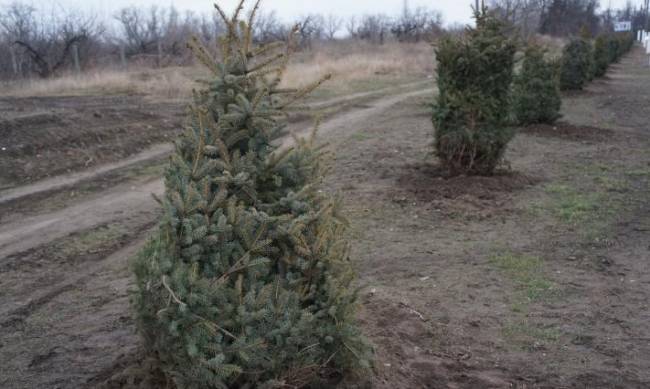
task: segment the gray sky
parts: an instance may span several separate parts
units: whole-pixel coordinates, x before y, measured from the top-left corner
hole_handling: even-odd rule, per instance
[[[280,17],[288,21],[298,16],[309,13],[334,14],[345,17],[370,13],[384,13],[390,15],[397,15],[402,8],[403,0],[262,0],[264,10],[276,10]],[[161,6],[173,5],[180,10],[188,9],[203,13],[212,12],[214,0],[69,0],[25,0],[38,8],[49,8],[56,4],[69,8],[95,12],[105,18],[110,18],[120,8],[132,5],[141,6],[150,6],[154,4]],[[471,21],[471,5],[474,0],[409,0],[410,7],[425,6],[442,11],[445,24],[449,24],[457,22],[465,24]],[[614,8],[623,6],[627,0],[601,0],[601,6],[606,7],[610,4]],[[238,0],[216,0],[221,5],[230,11],[235,5]],[[15,0],[0,0],[0,5],[8,4]],[[642,0],[631,0],[633,4],[641,4]],[[246,0],[250,4],[254,0]]]
[[[402,8],[402,0],[262,0],[263,10],[276,10],[281,18],[288,21],[298,16],[310,13],[330,14],[330,13],[345,17],[370,13],[385,13],[391,16],[399,13]],[[204,13],[212,12],[214,0],[73,0],[21,0],[33,5],[37,8],[51,8],[55,3],[67,8],[73,7],[80,10],[89,10],[109,18],[120,8],[132,5],[141,6],[149,6],[154,4],[165,7],[173,4],[178,10],[188,9]],[[451,23],[455,22],[468,23],[471,19],[470,5],[474,0],[409,0],[410,7],[425,6],[442,11],[445,23]],[[231,11],[236,4],[238,0],[217,0],[218,4]],[[0,5],[8,4],[15,0],[0,0]],[[250,4],[255,0],[246,0]]]

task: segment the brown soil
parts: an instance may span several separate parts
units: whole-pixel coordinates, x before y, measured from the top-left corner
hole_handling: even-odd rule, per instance
[[[345,192],[355,229],[355,255],[358,259],[362,283],[367,285],[362,317],[369,336],[377,346],[378,375],[369,380],[373,388],[641,388],[650,386],[649,336],[647,324],[647,302],[650,295],[650,273],[644,264],[650,257],[648,238],[650,217],[647,200],[650,190],[649,110],[630,110],[623,122],[612,121],[612,113],[623,108],[615,105],[604,111],[601,101],[631,101],[611,97],[631,92],[617,84],[615,75],[608,85],[596,85],[593,91],[565,99],[565,121],[554,129],[523,130],[512,143],[506,156],[511,169],[491,177],[445,177],[435,167],[422,162],[430,159],[424,139],[431,131],[427,119],[407,120],[426,116],[422,104],[401,105],[360,130],[364,135],[338,149],[339,168],[331,183]],[[516,268],[502,268],[498,261],[504,256],[537,263],[532,282]],[[636,72],[640,55],[636,53],[622,64],[619,72]],[[616,130],[602,130],[589,125],[594,122],[610,122]],[[635,81],[650,87],[650,70]],[[549,288],[539,296],[537,282]],[[571,107],[591,110],[577,115]],[[629,126],[646,120],[645,128]]]
[[[565,97],[563,131],[548,129],[523,130],[510,145],[504,170],[491,177],[445,177],[433,163],[428,144],[431,130],[427,104],[431,97],[408,93],[369,103],[368,107],[336,116],[323,125],[322,137],[337,153],[335,171],[326,184],[328,190],[344,192],[352,229],[353,255],[363,287],[360,318],[363,329],[376,348],[375,373],[346,380],[340,388],[644,388],[650,386],[650,331],[647,326],[650,295],[650,239],[650,168],[649,111],[640,105],[626,103],[645,96],[650,85],[650,71],[640,67],[640,51],[625,59],[607,79],[592,84],[586,93]],[[28,196],[7,207],[0,226],[0,274],[3,290],[0,299],[0,388],[46,387],[134,387],[149,365],[141,357],[128,302],[131,279],[128,263],[159,215],[148,193],[162,188],[146,174],[141,178],[117,174],[105,185],[89,185],[72,201],[63,199],[62,188],[51,193],[58,205],[48,209],[39,204],[44,198]],[[40,211],[26,212],[30,197]]]
[[[126,360],[133,361],[138,344],[130,317],[127,290],[130,280],[128,260],[142,244],[145,233],[156,222],[158,209],[149,193],[161,193],[162,185],[159,179],[150,180],[146,166],[141,178],[131,176],[139,167],[138,163],[116,162],[85,171],[75,172],[58,179],[47,180],[9,190],[13,195],[2,206],[3,213],[0,228],[0,274],[3,280],[3,294],[0,300],[0,327],[4,333],[0,353],[0,387],[78,387],[87,383],[91,388],[105,377],[110,377],[110,382],[117,382],[125,374],[119,370]],[[323,123],[320,133],[334,136],[346,130],[345,125],[363,122],[392,104],[430,91],[407,92],[386,98],[381,98],[354,112],[347,111]],[[135,157],[140,163],[148,158]],[[300,129],[296,133],[303,134],[308,130]],[[101,351],[103,357],[93,357]]]
[[[536,183],[536,179],[515,172],[505,171],[498,171],[494,175],[482,177],[461,176],[446,177],[437,173],[437,168],[425,165],[415,167],[397,180],[401,187],[415,194],[420,202],[434,201],[441,198],[448,199],[457,199],[461,197],[473,195],[480,199],[494,200],[502,193],[507,193],[517,191]]]
[[[615,131],[594,127],[573,125],[565,122],[559,122],[554,125],[542,124],[538,124],[525,127],[520,130],[523,133],[537,136],[550,137],[555,137],[575,141],[605,141],[617,135]]]
[[[4,148],[0,162],[0,189],[30,182],[47,177],[118,161],[150,147],[154,144],[171,140],[178,133],[184,112],[183,103],[151,101],[142,96],[71,96],[65,97],[20,98],[0,98],[0,147]]]

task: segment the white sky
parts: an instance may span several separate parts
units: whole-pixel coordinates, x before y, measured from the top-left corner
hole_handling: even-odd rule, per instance
[[[298,16],[310,13],[330,14],[330,13],[345,17],[370,13],[384,13],[388,15],[397,15],[402,8],[403,0],[262,0],[264,10],[276,10],[281,18],[288,21]],[[148,7],[155,4],[164,7],[173,5],[180,10],[188,9],[202,13],[212,12],[214,0],[68,0],[21,0],[39,8],[48,9],[57,4],[66,8],[70,8],[97,13],[102,17],[108,19],[112,17],[118,9],[131,5]],[[410,7],[424,6],[438,10],[442,12],[445,24],[458,23],[465,24],[471,22],[471,10],[470,5],[475,2],[472,0],[409,0]],[[601,0],[602,7],[606,7],[610,4],[615,8],[623,6],[627,0]],[[217,0],[217,2],[227,10],[231,10],[238,0]],[[15,0],[0,0],[0,6],[8,4]],[[633,4],[641,5],[643,0],[631,0]],[[255,0],[246,0],[250,4]]]

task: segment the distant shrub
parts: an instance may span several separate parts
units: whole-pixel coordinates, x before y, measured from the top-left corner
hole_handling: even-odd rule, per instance
[[[588,52],[587,59],[588,63],[588,67],[586,76],[588,81],[592,81],[596,76],[595,54],[594,45],[592,42],[592,34],[590,30],[584,26],[580,30],[580,38],[586,43]]]
[[[634,44],[635,38],[633,32],[625,32],[621,33],[616,33],[617,38],[618,42],[619,51],[618,58],[622,57],[625,54],[630,51]]]
[[[509,114],[510,88],[513,76],[515,45],[505,34],[503,23],[484,9],[477,14],[477,28],[468,30],[464,37],[448,37],[442,40],[436,52],[438,64],[438,80],[439,96],[434,104],[433,119],[435,130],[435,150],[442,164],[452,173],[489,174],[495,169],[502,157],[506,147],[513,134],[507,123]]]
[[[545,52],[541,47],[533,45],[527,48],[520,73],[515,76],[513,88],[513,112],[518,123],[523,124],[545,123],[552,124],[560,117],[561,99],[559,89],[559,83],[556,64],[544,58]]]
[[[562,90],[580,90],[589,80],[593,62],[590,44],[585,39],[579,38],[574,38],[564,47],[561,60],[560,81],[560,86]]]
[[[618,62],[619,59],[621,54],[620,42],[615,35],[614,36],[613,34],[609,36],[608,42],[608,46],[609,54],[608,52],[609,60],[609,64]]]
[[[610,58],[608,46],[609,42],[608,35],[601,34],[595,39],[594,50],[594,61],[595,77],[601,77],[605,75],[607,70],[610,63]]]
[[[606,41],[606,47],[608,60],[609,64],[618,62],[623,55],[630,51],[634,44],[634,34],[630,32],[619,32],[607,34],[603,39],[607,40]]]

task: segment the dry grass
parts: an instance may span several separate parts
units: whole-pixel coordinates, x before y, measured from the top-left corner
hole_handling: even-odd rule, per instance
[[[566,43],[567,39],[565,38],[556,37],[545,35],[537,34],[534,39],[534,42],[543,46],[547,48],[549,56],[555,58],[559,58]]]
[[[380,46],[362,42],[348,41],[317,44],[313,49],[296,54],[290,65],[283,83],[283,87],[299,87],[311,83],[329,72],[335,77],[319,91],[319,95],[328,96],[375,89],[427,76],[433,72],[434,61],[431,47],[427,43],[413,44],[404,44],[390,42]],[[23,97],[32,96],[131,94],[141,94],[168,99],[186,99],[195,85],[194,81],[208,74],[198,66],[189,67],[170,67],[162,69],[134,69],[127,71],[106,69],[90,72],[80,75],[66,75],[50,80],[31,79],[5,85],[0,91],[0,95]]]
[[[36,96],[81,95],[138,94],[154,95],[165,98],[186,98],[191,90],[193,84],[191,74],[195,69],[174,67],[174,68],[123,71],[106,69],[85,73],[81,75],[64,75],[60,77],[46,80],[36,79],[29,79],[11,84],[0,93],[4,95],[21,97]]]
[[[301,53],[294,58],[283,81],[283,87],[296,87],[307,84],[325,74],[333,74],[333,79],[327,87],[345,93],[352,91],[359,91],[361,85],[374,82],[378,85],[393,81],[402,81],[410,78],[425,77],[432,74],[434,69],[433,49],[429,44],[425,43],[414,44],[391,42],[381,45],[375,45],[364,42],[354,41],[343,41],[330,43],[318,46],[312,50]]]

